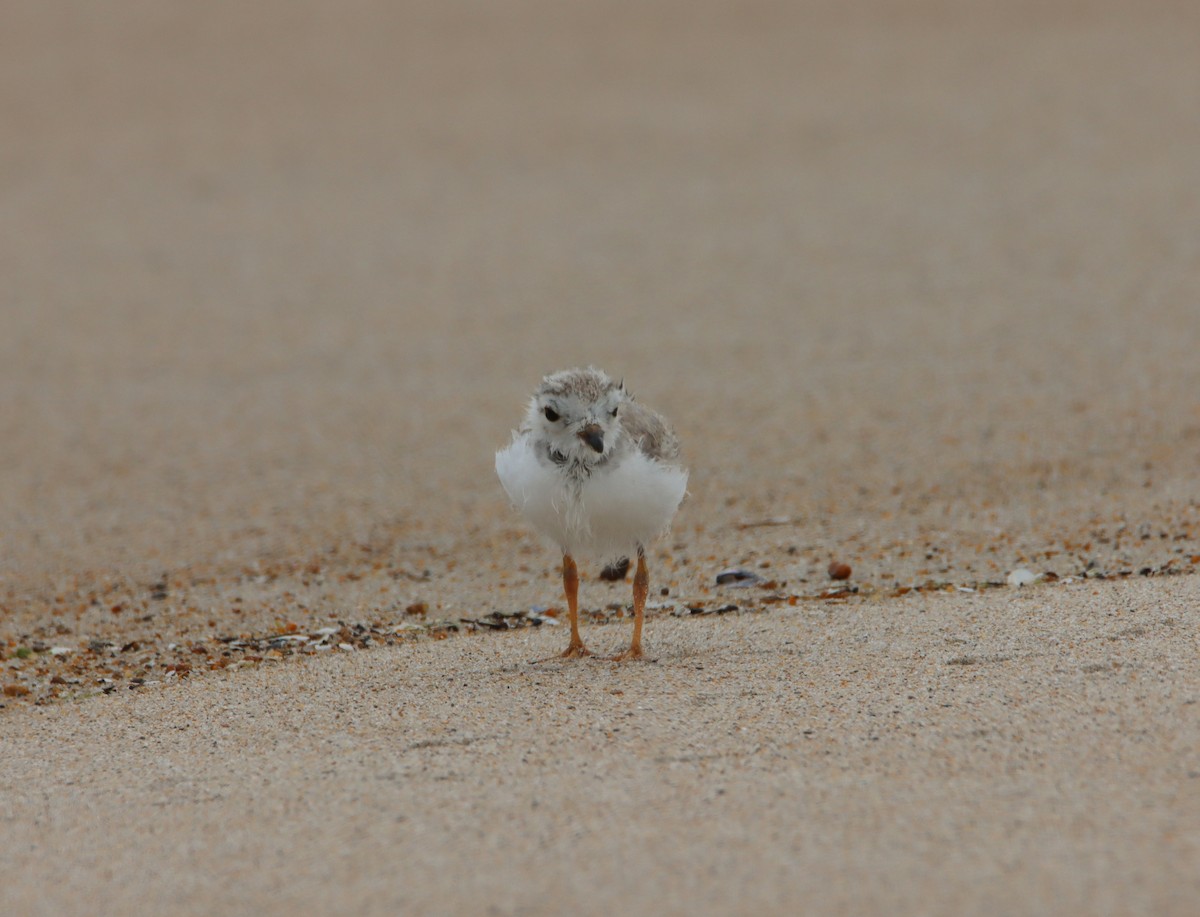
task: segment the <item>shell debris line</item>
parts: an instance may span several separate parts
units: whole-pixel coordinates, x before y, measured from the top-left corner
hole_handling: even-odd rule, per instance
[[[456,562],[452,546],[425,547],[407,557],[390,543],[335,550],[302,560],[227,570],[199,567],[165,573],[139,585],[126,576],[97,575],[48,594],[0,595],[0,707],[60,702],[100,694],[165,686],[213,672],[450,637],[560,624],[561,602],[553,569],[526,562],[542,552],[531,540],[505,532],[497,541],[505,562],[469,575]],[[1200,545],[1191,526],[1179,537],[1135,538],[1133,544],[1155,548],[1154,562],[1135,566],[1111,548],[1125,545],[1121,539],[1014,553],[1025,562],[984,576],[961,559],[975,554],[931,541],[917,547],[888,545],[871,552],[855,543],[855,570],[842,560],[828,561],[828,542],[760,544],[754,536],[786,528],[774,523],[695,532],[659,552],[665,583],[646,608],[649,618],[761,613],[809,604],[876,603],[915,592],[966,595],[989,589],[1047,588],[1072,581],[1195,573],[1200,569]],[[628,620],[631,610],[620,579],[610,573],[610,592],[581,609],[589,624]],[[719,553],[741,538],[739,555]],[[521,593],[539,598],[522,602]]]

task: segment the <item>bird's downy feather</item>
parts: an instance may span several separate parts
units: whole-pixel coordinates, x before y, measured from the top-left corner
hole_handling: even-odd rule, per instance
[[[686,493],[688,471],[659,461],[640,451],[632,451],[616,465],[599,468],[583,481],[565,475],[553,464],[539,459],[528,435],[517,434],[510,445],[496,454],[496,471],[514,507],[540,532],[568,554],[605,560],[626,556],[664,532]]]

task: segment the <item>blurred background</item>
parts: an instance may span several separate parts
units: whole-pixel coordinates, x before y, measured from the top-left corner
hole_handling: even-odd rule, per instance
[[[677,544],[721,563],[793,548],[812,559],[851,555],[858,569],[915,578],[926,555],[940,554],[938,575],[986,577],[1066,552],[1079,567],[1114,536],[1113,564],[1139,562],[1152,538],[1158,563],[1196,548],[1196,470],[1200,455],[1200,6],[1186,2],[599,2],[178,2],[46,3],[9,0],[0,11],[0,590],[12,603],[100,576],[148,577],[192,564],[231,569],[373,539],[395,554],[429,545],[486,561],[521,534],[493,478],[492,460],[542,373],[589,362],[608,369],[677,423],[692,470],[692,496],[675,527]],[[1003,548],[988,568],[985,544]]]

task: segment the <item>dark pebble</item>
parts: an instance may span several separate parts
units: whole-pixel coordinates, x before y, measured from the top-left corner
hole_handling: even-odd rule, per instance
[[[599,579],[610,582],[623,581],[626,577],[631,563],[629,558],[625,557],[604,567],[599,574]]]
[[[751,571],[743,569],[734,568],[723,571],[716,576],[716,584],[728,586],[743,587],[752,585],[760,581],[760,577]]]

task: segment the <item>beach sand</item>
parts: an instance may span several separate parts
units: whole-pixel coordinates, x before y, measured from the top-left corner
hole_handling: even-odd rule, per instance
[[[658,662],[633,666],[598,662],[529,664],[563,645],[563,630],[546,627],[213,675],[175,687],[32,709],[4,723],[4,913],[496,913],[501,914],[904,913],[1190,914],[1200,893],[1200,684],[1195,673],[1200,580],[1183,576],[1162,582],[1082,583],[981,596],[947,595],[732,616],[653,620],[649,635]],[[597,648],[616,649],[628,638],[615,624],[587,632]]]
[[[1200,240],[1198,12],[1187,4],[879,4],[217,3],[183,9],[127,0],[100,10],[11,4],[0,27],[0,277],[0,683],[0,913],[168,912],[749,913],[1190,913],[1200,889],[1196,634],[1200,559]],[[673,532],[652,550],[647,666],[528,664],[563,644],[557,559],[506,506],[491,464],[543,372],[598,364],[676,423],[692,478]],[[603,584],[584,568],[585,636],[612,650],[628,639],[629,583]],[[715,575],[734,566],[761,577],[749,589],[718,588]],[[1020,590],[1005,584],[1016,569],[1044,578]],[[854,568],[844,585],[828,580],[831,560]]]

